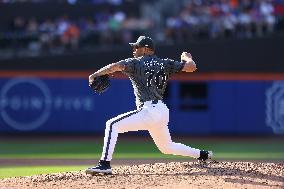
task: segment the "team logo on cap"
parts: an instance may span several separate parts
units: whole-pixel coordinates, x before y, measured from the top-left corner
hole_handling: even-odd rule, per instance
[[[283,134],[284,132],[284,82],[274,82],[272,86],[266,91],[266,124],[274,130],[272,131],[276,134]]]

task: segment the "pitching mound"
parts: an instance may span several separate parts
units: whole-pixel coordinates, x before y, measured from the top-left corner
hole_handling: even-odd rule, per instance
[[[264,188],[284,188],[284,163],[263,163],[241,162],[221,162],[217,163],[212,162],[207,164],[200,164],[196,162],[172,162],[170,163],[162,163],[127,166],[113,167],[113,175],[95,176],[86,175],[83,171],[52,174],[4,179],[0,180],[0,188],[53,188],[51,189],[60,188],[105,188],[109,189],[126,188],[141,188],[145,189],[150,188],[170,188],[174,189],[187,188],[214,188],[218,189],[223,188],[255,188],[259,189]]]

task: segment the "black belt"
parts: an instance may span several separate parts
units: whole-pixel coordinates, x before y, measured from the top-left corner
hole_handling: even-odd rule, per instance
[[[158,102],[157,98],[156,100],[152,100],[152,104],[157,104]]]
[[[156,100],[152,100],[151,103],[153,104],[157,104],[159,100],[155,99]],[[142,108],[144,106],[144,102],[142,102],[139,106],[139,108]]]

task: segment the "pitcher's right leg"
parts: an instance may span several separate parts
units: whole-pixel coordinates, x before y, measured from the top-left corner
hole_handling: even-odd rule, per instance
[[[189,156],[195,158],[199,158],[200,156],[200,150],[198,149],[193,148],[180,143],[176,143],[172,141],[169,130],[167,126],[162,126],[164,127],[159,127],[149,130],[149,132],[155,143],[161,152],[165,154],[172,154],[176,155]]]
[[[212,151],[201,150],[194,148],[188,146],[180,143],[173,142],[171,138],[170,133],[167,126],[163,126],[165,127],[161,127],[158,129],[153,129],[149,130],[150,134],[152,137],[155,143],[161,152],[165,154],[172,154],[176,155],[187,156],[195,158],[201,161],[206,161],[207,159],[211,159],[213,155]]]
[[[176,143],[172,141],[170,133],[167,125],[169,120],[169,111],[166,105],[160,104],[160,105],[155,107],[155,106],[151,107],[153,111],[149,111],[155,113],[159,112],[162,116],[152,116],[153,120],[151,125],[151,122],[148,130],[154,141],[157,146],[162,153],[193,157],[194,158],[204,161],[211,158],[213,154],[211,152],[197,149],[180,143]]]

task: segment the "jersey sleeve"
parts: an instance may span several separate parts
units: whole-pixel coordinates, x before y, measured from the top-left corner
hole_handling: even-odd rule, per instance
[[[185,64],[185,63],[177,61],[170,59],[165,59],[166,63],[166,72],[170,75],[174,74],[175,73],[180,72],[183,68]]]
[[[127,58],[129,59],[125,59],[118,62],[119,63],[125,66],[125,70],[124,68],[123,72],[128,73],[133,73],[134,69],[134,65],[135,67],[134,63],[134,59],[132,58]]]

